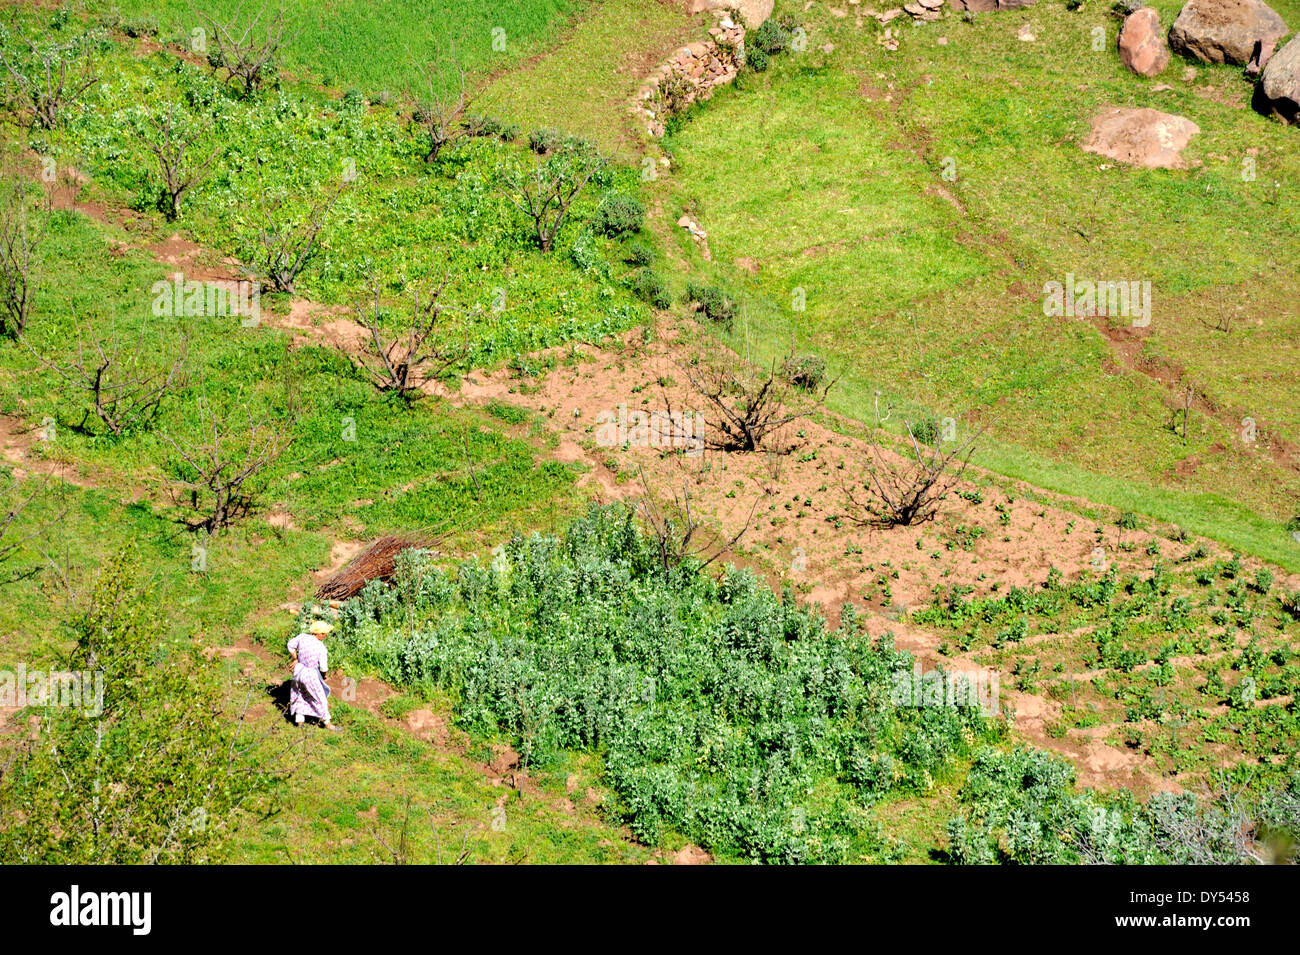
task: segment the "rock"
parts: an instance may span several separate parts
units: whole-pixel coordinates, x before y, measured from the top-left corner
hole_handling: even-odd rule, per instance
[[[740,12],[751,29],[755,29],[771,16],[774,6],[774,0],[687,0],[687,11],[691,14],[710,12],[726,15],[727,11],[735,9]]]
[[[1154,77],[1167,68],[1170,60],[1170,53],[1160,25],[1158,12],[1154,8],[1146,7],[1138,10],[1126,18],[1119,33],[1118,44],[1120,59],[1124,66],[1141,76]]]
[[[1266,63],[1278,41],[1287,33],[1289,28],[1279,15],[1260,0],[1189,0],[1177,17],[1169,33],[1169,44],[1175,52],[1207,63],[1249,65],[1256,70]]]
[[[1028,24],[1022,25],[1017,34],[1018,39],[1023,42],[1036,42],[1036,36],[1033,32],[1032,27]]]
[[[1196,124],[1183,117],[1148,108],[1137,109],[1117,108],[1099,113],[1090,120],[1093,131],[1083,145],[1084,150],[1129,164],[1152,168],[1187,168],[1180,152],[1200,129]]]
[[[968,11],[972,13],[981,13],[1025,8],[1034,5],[1038,0],[947,0],[948,5],[958,12]]]
[[[918,17],[925,13],[925,8],[918,3],[914,2],[909,2],[904,4],[903,10],[915,17]]]
[[[1254,103],[1255,108],[1266,115],[1275,116],[1290,124],[1300,124],[1300,36],[1293,39],[1268,61],[1256,89]]]
[[[921,6],[930,10],[937,10],[943,7],[944,3],[944,0],[918,0]]]

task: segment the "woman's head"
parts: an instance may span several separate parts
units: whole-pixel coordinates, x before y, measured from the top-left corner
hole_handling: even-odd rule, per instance
[[[325,621],[317,620],[312,622],[308,629],[309,633],[323,640],[327,634],[331,632],[333,628],[332,624]]]

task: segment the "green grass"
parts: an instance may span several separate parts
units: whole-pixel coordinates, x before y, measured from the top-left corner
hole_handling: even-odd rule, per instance
[[[583,0],[515,0],[507,4],[467,0],[441,0],[435,3],[412,4],[394,0],[367,2],[352,0],[322,4],[304,0],[288,0],[282,5],[291,24],[281,66],[292,74],[308,77],[327,86],[359,88],[368,95],[419,88],[418,73],[426,63],[436,63],[443,75],[449,77],[457,61],[473,74],[481,75],[510,68],[542,47],[568,19],[584,8]],[[196,5],[183,0],[124,0],[112,3],[95,1],[86,5],[91,14],[112,18],[112,10],[120,10],[123,25],[155,23],[161,40],[189,40],[193,30],[204,25],[195,11],[203,11],[226,24],[240,5],[238,0],[216,0]],[[243,23],[262,6],[258,3],[243,2]]]
[[[842,375],[830,406],[859,420],[873,421],[876,389],[895,410],[890,425],[921,411],[993,426],[976,461],[1038,485],[1180,524],[1299,570],[1300,551],[1281,525],[1296,511],[1300,476],[1238,440],[1239,422],[1245,414],[1288,441],[1298,438],[1290,263],[1300,252],[1300,212],[1285,198],[1275,204],[1265,184],[1279,181],[1283,198],[1300,189],[1295,132],[1215,97],[1249,92],[1233,69],[1200,67],[1189,84],[1178,61],[1159,79],[1174,88],[1162,93],[1123,70],[1113,52],[1115,23],[1091,8],[1072,14],[1042,3],[1034,9],[905,30],[902,51],[887,55],[875,42],[876,27],[808,11],[809,52],[779,56],[769,71],[716,98],[667,141],[677,170],[661,187],[666,230],[685,208],[708,230],[712,264],[674,227],[672,238],[680,262],[733,288],[747,306],[734,338],[759,358],[770,358],[796,336],[801,347],[823,353]],[[1187,441],[1170,431],[1167,387],[1139,373],[1116,373],[1106,341],[1089,322],[1043,316],[1041,287],[1066,275],[1151,280],[1155,304],[1145,352],[1184,370],[1217,408],[1215,416],[1194,413]],[[1203,129],[1186,152],[1194,167],[1184,172],[1121,169],[1077,148],[1090,115],[1106,106],[1150,105],[1190,117]],[[1245,308],[1232,333],[1213,332],[1202,323],[1241,303]],[[1239,176],[1247,150],[1258,150],[1259,180],[1248,184]],[[1100,24],[1109,31],[1105,52],[1092,52],[1090,30]],[[1024,22],[1034,23],[1037,43],[1021,43],[1015,33]],[[735,266],[742,256],[759,262],[757,276]],[[805,290],[807,311],[792,311],[795,289]],[[957,163],[955,183],[940,176],[949,156]]]
[[[645,131],[638,129],[627,109],[643,79],[680,44],[704,33],[703,18],[686,16],[683,5],[635,0],[606,0],[584,17],[555,47],[525,64],[498,77],[483,99],[484,108],[502,114],[525,128],[556,127],[589,138],[631,160],[640,157]]]

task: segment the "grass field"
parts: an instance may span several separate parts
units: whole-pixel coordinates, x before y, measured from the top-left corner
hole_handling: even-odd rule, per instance
[[[368,96],[418,91],[420,70],[432,63],[448,78],[458,63],[477,77],[509,69],[543,46],[553,34],[584,8],[583,0],[523,0],[506,4],[486,4],[472,0],[450,0],[416,5],[395,0],[334,2],[329,4],[293,0],[283,5],[289,39],[282,57],[282,67],[291,73],[337,89],[357,88]],[[179,38],[188,44],[194,30],[206,26],[196,9],[226,25],[239,10],[246,15],[262,8],[262,4],[227,0],[197,5],[180,0],[104,2],[93,0],[85,5],[92,15],[107,16],[136,31],[153,32],[164,42]],[[267,5],[268,19],[282,5]]]
[[[1199,67],[1189,82],[1177,61],[1157,85],[1126,73],[1113,53],[1116,23],[1091,5],[1073,14],[1045,3],[1031,10],[907,29],[898,54],[877,46],[875,20],[839,20],[816,8],[804,15],[812,32],[808,52],[777,59],[771,71],[716,99],[667,142],[677,173],[662,186],[668,224],[684,209],[695,210],[710,239],[711,264],[681,235],[674,237],[687,263],[743,294],[752,349],[765,356],[785,347],[791,338],[830,357],[843,376],[832,406],[860,420],[872,418],[876,389],[894,406],[992,426],[978,461],[1037,484],[1184,524],[1295,568],[1297,549],[1282,525],[1297,511],[1294,310],[1282,263],[1297,255],[1297,206],[1285,198],[1300,187],[1293,132],[1249,111],[1248,90],[1232,68]],[[1110,106],[1153,105],[1197,121],[1187,172],[1121,169],[1077,148],[1091,114]],[[1106,279],[1150,281],[1154,312],[1134,368],[1124,368],[1103,334],[1086,321],[1044,317],[1041,288],[1070,274]],[[1170,427],[1180,387],[1190,382],[1205,399],[1184,436]],[[1272,437],[1277,453],[1239,438],[1245,416]],[[1104,51],[1091,50],[1091,30],[1107,30]],[[1257,180],[1240,177],[1247,155],[1257,160]],[[806,293],[807,311],[792,311],[794,289]],[[1024,23],[1033,24],[1036,43],[1016,40]],[[1235,316],[1230,333],[1210,327],[1227,314]],[[942,178],[949,158],[957,179]],[[1162,4],[1166,23],[1178,5]]]

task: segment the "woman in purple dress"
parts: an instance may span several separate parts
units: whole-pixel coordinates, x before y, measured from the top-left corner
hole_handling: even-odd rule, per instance
[[[328,703],[329,689],[325,682],[328,671],[328,652],[322,638],[333,629],[331,624],[324,621],[314,621],[305,633],[301,633],[288,642],[287,648],[292,657],[293,673],[291,685],[289,711],[298,725],[302,725],[308,716],[320,719],[328,729],[338,731],[332,724]]]

